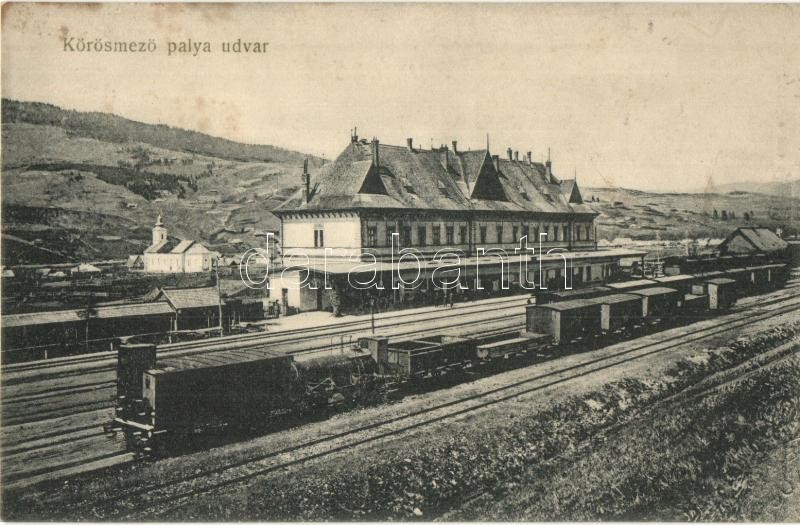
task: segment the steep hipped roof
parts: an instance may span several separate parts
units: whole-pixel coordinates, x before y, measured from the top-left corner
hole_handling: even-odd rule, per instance
[[[574,213],[596,214],[589,207],[583,204],[575,180],[565,186],[554,176],[548,176],[546,165],[525,160],[500,159],[498,171],[488,150],[456,151],[445,147],[426,150],[381,144],[377,144],[377,164],[373,158],[373,144],[366,141],[352,141],[333,163],[323,167],[310,181],[308,203],[304,197],[304,189],[300,190],[276,210],[278,213],[299,210],[325,210],[369,208],[450,210],[496,210],[518,212]]]
[[[720,250],[723,252],[727,251],[727,247],[734,239],[741,238],[751,245],[754,252],[769,253],[776,252],[784,250],[788,247],[788,243],[782,239],[775,233],[768,228],[750,227],[740,227],[733,232],[720,244]]]

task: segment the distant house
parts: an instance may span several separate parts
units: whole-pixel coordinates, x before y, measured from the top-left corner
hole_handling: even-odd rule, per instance
[[[142,255],[130,255],[127,260],[127,268],[130,270],[144,270],[144,261]]]
[[[787,251],[788,247],[788,243],[782,239],[774,232],[767,228],[751,227],[741,227],[732,232],[719,246],[720,253],[724,255],[752,255],[756,254],[771,255],[779,254]]]
[[[93,278],[98,277],[102,274],[102,270],[95,266],[91,264],[86,263],[82,263],[77,266],[70,269],[70,273],[73,278]]]
[[[2,270],[0,270],[0,274],[2,278],[6,279],[15,277],[15,275],[14,271],[10,269],[2,268]]]
[[[152,244],[146,248],[142,257],[145,272],[152,273],[191,273],[211,271],[214,253],[198,242],[191,240],[183,240],[169,237],[167,230],[163,225],[161,214],[159,215],[152,231]]]

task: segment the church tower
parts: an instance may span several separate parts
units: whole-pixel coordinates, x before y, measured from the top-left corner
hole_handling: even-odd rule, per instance
[[[157,218],[157,222],[152,230],[152,245],[155,245],[167,239],[167,229],[163,227],[162,216],[160,213]]]

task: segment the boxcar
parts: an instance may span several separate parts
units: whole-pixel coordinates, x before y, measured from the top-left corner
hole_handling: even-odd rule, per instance
[[[737,296],[737,281],[729,278],[717,278],[711,279],[704,282],[706,292],[709,299],[709,309],[713,310],[726,309],[731,307],[736,302]]]
[[[635,280],[616,283],[609,283],[605,285],[613,291],[624,293],[628,293],[627,292],[644,288],[659,284],[656,281],[648,279],[638,279],[640,280]]]
[[[526,316],[526,328],[528,332],[541,333],[549,335],[556,345],[580,337],[586,333],[600,333],[600,305],[599,298],[594,299],[577,299],[544,305],[532,305],[527,307]]]
[[[747,267],[747,270],[750,274],[751,293],[757,293],[762,292],[767,290],[769,286],[769,282],[770,272],[766,265],[761,266],[755,266]]]
[[[642,297],[632,294],[613,294],[598,299],[601,305],[601,312],[600,322],[601,330],[605,332],[614,331],[628,327],[642,320]]]
[[[591,287],[540,293],[536,293],[536,304],[546,304],[576,299],[594,298],[612,292],[611,288],[604,286],[593,286]]]
[[[676,289],[682,294],[690,293],[693,285],[697,279],[694,275],[686,274],[678,274],[680,275],[675,275],[655,278],[654,281],[661,285]]]
[[[629,292],[642,297],[642,317],[649,319],[663,317],[674,313],[678,308],[678,303],[681,295],[674,288],[660,287],[652,287]]]
[[[709,304],[707,294],[696,295],[698,294],[687,293],[684,296],[682,308],[682,312],[685,317],[700,317],[701,313],[707,310]]]
[[[776,263],[767,265],[770,289],[776,289],[785,285],[789,277],[789,266],[784,263]]]
[[[164,358],[157,366],[144,372],[143,396],[145,409],[150,415],[150,423],[157,431],[166,430],[195,429],[227,423],[244,424],[254,422],[273,411],[291,409],[294,402],[294,372],[291,357],[264,349],[245,351],[228,351],[202,355]]]
[[[423,375],[452,366],[463,365],[472,362],[477,354],[477,343],[473,339],[454,336],[439,335],[424,338],[388,343],[385,354],[385,361],[378,361],[379,368],[384,374],[407,378]]]
[[[752,288],[751,283],[751,273],[747,268],[741,267],[729,269],[725,272],[724,277],[735,280],[737,284],[736,288],[736,292],[739,297],[742,297],[748,294]]]

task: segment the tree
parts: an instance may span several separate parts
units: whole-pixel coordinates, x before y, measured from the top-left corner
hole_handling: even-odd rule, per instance
[[[713,217],[714,219],[718,219],[719,217],[718,211],[715,208],[713,211]]]
[[[726,220],[728,219],[728,215],[726,210],[722,210],[721,215],[722,220]]]
[[[744,219],[745,221],[749,221],[750,219],[750,214],[748,212],[744,212]]]

